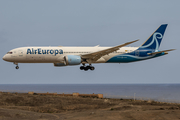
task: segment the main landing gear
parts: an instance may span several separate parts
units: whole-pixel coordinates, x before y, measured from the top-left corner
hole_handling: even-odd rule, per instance
[[[13,63],[17,66],[14,68],[19,69],[18,63]]]
[[[94,70],[96,68],[90,65],[88,66],[82,65],[84,66],[80,66],[80,70],[82,70],[86,71],[90,69],[90,70]]]

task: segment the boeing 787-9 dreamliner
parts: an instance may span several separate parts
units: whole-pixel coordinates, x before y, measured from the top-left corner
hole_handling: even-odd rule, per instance
[[[165,31],[167,26],[167,24],[163,24],[139,47],[123,47],[128,45],[137,41],[139,40],[136,40],[112,47],[102,47],[98,46],[90,47],[66,47],[62,46],[52,47],[37,46],[23,47],[16,48],[11,50],[4,55],[3,60],[10,62],[12,62],[16,65],[15,69],[19,69],[18,63],[53,63],[56,67],[67,66],[78,65],[82,64],[79,69],[87,71],[88,69],[93,70],[96,68],[91,65],[94,63],[126,63],[144,60],[162,56],[168,54],[167,52],[170,51],[175,50],[173,49],[160,51],[159,48]],[[88,64],[87,66],[85,65]]]

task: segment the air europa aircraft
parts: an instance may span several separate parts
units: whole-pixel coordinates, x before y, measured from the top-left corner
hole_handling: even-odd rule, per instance
[[[163,24],[139,47],[123,47],[125,46],[135,42],[139,40],[136,40],[129,42],[113,47],[102,47],[98,46],[90,47],[65,47],[61,46],[55,47],[41,47],[43,46],[35,47],[34,46],[28,47],[22,47],[10,50],[7,54],[4,55],[3,60],[10,62],[12,62],[16,65],[16,69],[19,69],[18,63],[53,63],[55,67],[56,66],[58,67],[63,66],[78,65],[83,64],[80,67],[81,70],[85,70],[86,71],[90,69],[90,70],[94,70],[96,68],[91,65],[94,63],[126,63],[138,61],[145,60],[161,56],[168,54],[168,50],[169,51],[175,50],[173,49],[160,51],[159,48],[161,42],[165,31],[167,26],[167,24]],[[88,64],[87,66],[85,65]]]

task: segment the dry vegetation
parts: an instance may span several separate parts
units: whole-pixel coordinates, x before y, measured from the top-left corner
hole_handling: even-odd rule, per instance
[[[22,119],[45,120],[51,119],[55,120],[64,119],[78,119],[82,120],[87,119],[108,119],[106,120],[113,119],[124,119],[129,120],[136,119],[138,120],[157,119],[180,119],[180,104],[164,103],[157,102],[153,101],[148,101],[136,100],[136,101],[128,99],[103,99],[93,98],[73,97],[53,96],[35,95],[31,95],[23,93],[0,93],[0,119],[6,120],[18,120]]]
[[[60,113],[66,111],[71,111],[91,109],[100,109],[107,108],[116,104],[117,103],[104,102],[103,99],[91,98],[74,97],[60,96],[54,96],[36,95],[31,95],[23,93],[22,94],[2,93],[1,92],[0,105],[0,106],[4,108],[17,109],[26,110],[43,113]]]

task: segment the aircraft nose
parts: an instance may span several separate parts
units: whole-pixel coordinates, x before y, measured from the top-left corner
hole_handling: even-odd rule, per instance
[[[7,60],[7,58],[5,54],[2,59],[5,61]]]

